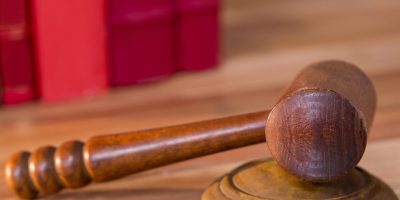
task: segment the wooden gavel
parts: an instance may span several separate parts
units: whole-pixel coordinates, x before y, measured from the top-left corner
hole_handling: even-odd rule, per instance
[[[91,138],[85,143],[74,141],[64,143],[58,148],[51,146],[42,147],[31,153],[23,151],[12,155],[5,166],[6,179],[9,186],[22,198],[33,198],[58,192],[63,188],[78,188],[86,185],[92,181],[101,182],[112,180],[134,173],[177,162],[197,157],[266,141],[273,157],[281,167],[291,174],[308,181],[319,182],[331,181],[343,176],[357,165],[362,156],[366,146],[367,137],[376,107],[376,94],[372,83],[362,71],[353,65],[342,61],[325,61],[311,65],[300,72],[272,110],[229,117],[181,125],[127,133],[99,136]]]

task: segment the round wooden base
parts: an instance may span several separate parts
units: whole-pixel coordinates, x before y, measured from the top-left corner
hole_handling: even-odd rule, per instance
[[[341,200],[345,199],[394,200],[398,199],[392,190],[383,182],[362,169],[357,167],[344,177],[336,181],[327,183],[314,183],[303,181],[281,169],[271,158],[266,160],[262,160],[250,162],[235,169],[209,186],[203,194],[202,200],[264,200],[268,199],[272,200],[283,199],[291,200],[308,199],[330,199]]]

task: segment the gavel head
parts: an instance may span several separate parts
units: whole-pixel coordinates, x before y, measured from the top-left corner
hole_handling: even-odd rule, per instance
[[[316,182],[324,182],[334,180],[344,175],[356,166],[363,154],[366,146],[367,137],[376,107],[376,94],[372,83],[362,71],[353,65],[342,61],[324,61],[310,66],[301,71],[272,110],[266,122],[266,139],[270,152],[278,164],[289,172],[305,180]]]

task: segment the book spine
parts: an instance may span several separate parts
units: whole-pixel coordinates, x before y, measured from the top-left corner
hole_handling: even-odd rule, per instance
[[[104,0],[37,0],[32,1],[33,5],[35,40],[34,44],[38,69],[39,86],[41,98],[44,102],[52,102],[79,98],[79,97],[95,95],[106,90],[107,86],[106,38],[105,13],[105,4]]]
[[[110,76],[111,84],[115,86],[129,85],[153,80],[163,78],[173,73],[176,68],[176,49],[174,39],[174,25],[173,10],[174,12],[173,0],[108,0],[109,51],[110,57]]]
[[[35,92],[33,77],[33,63],[32,56],[31,35],[29,23],[30,14],[29,9],[29,5],[27,0],[0,0],[0,68],[2,91],[2,103],[7,104],[15,104],[30,101],[35,97]]]
[[[219,54],[219,0],[175,0],[177,14],[178,52],[178,68],[182,70],[202,70],[212,68],[218,64]]]

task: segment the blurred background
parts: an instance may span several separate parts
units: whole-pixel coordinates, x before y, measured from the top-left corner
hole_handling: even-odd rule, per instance
[[[268,109],[272,106],[299,70],[314,62],[330,59],[338,59],[350,62],[362,68],[374,82],[378,95],[378,108],[369,139],[373,150],[386,146],[399,152],[400,114],[400,0],[342,0],[332,1],[300,0],[296,1],[242,0],[107,0],[0,0],[0,71],[2,103],[0,110],[0,163],[12,153],[23,149],[31,151],[40,146],[49,144],[58,145],[66,140],[77,139],[83,140],[98,134],[113,133],[164,126]],[[203,189],[215,178],[223,174],[225,168],[207,172],[207,167],[242,162],[266,155],[264,145],[256,145],[223,154],[215,155],[144,173],[110,184],[91,186],[79,193],[65,193],[64,198],[114,197],[117,193],[122,200],[135,194],[138,199],[166,198],[198,199]],[[394,187],[400,188],[400,171],[385,172],[366,162],[367,166]],[[12,198],[4,187],[0,183],[0,198]],[[370,153],[365,156],[367,160],[391,158]],[[192,170],[204,168],[203,176],[199,177]],[[166,184],[171,177],[175,179],[177,184]],[[142,181],[134,180],[140,176]]]

